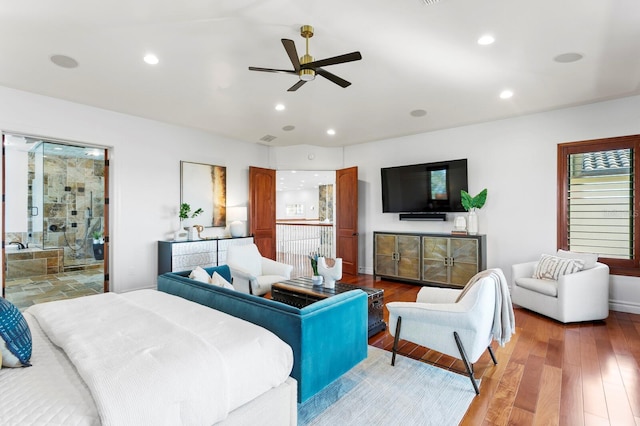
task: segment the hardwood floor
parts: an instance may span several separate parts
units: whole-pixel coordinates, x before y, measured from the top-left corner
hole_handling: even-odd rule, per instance
[[[492,344],[499,365],[493,365],[487,352],[475,364],[476,378],[481,378],[480,395],[475,398],[460,425],[640,425],[640,315],[612,311],[605,321],[565,325],[532,312],[515,306],[516,333],[505,347]],[[414,301],[420,286],[382,280],[374,281],[372,275],[360,275],[350,278],[344,277],[342,282],[385,289],[384,301]],[[413,358],[420,359],[457,371],[464,371],[463,362],[401,340],[401,352]],[[390,351],[394,340],[387,330],[369,338],[369,344]],[[385,308],[385,321],[388,321],[388,313]]]

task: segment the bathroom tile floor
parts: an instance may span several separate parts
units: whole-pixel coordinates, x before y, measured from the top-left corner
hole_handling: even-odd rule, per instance
[[[104,274],[102,269],[88,269],[90,270],[74,271],[51,275],[32,276],[27,278],[11,279],[6,280],[5,285],[5,297],[17,307],[22,310],[34,304],[63,299],[68,299],[83,296],[102,293],[103,291]]]

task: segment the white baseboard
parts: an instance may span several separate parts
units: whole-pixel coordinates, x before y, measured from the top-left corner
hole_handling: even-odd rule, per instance
[[[610,310],[621,312],[637,314],[640,314],[640,303],[636,303],[634,302],[610,300],[609,303]]]
[[[359,274],[364,274],[373,275],[373,267],[363,267],[359,268]]]

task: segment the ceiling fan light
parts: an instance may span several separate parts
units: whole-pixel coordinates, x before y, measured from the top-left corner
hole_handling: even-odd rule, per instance
[[[311,81],[315,79],[315,71],[311,69],[304,69],[300,70],[300,80],[307,81]]]

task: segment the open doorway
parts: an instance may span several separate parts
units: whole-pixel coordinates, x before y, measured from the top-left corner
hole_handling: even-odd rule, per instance
[[[3,238],[4,243],[3,264],[3,295],[21,309],[36,303],[100,293],[108,289],[105,272],[105,238],[107,227],[107,153],[106,149],[16,134],[3,134],[3,173],[4,193]]]
[[[276,260],[295,266],[291,277],[312,275],[311,266],[308,257],[312,252],[328,258],[336,258],[335,207],[335,171],[294,171],[276,171]]]

